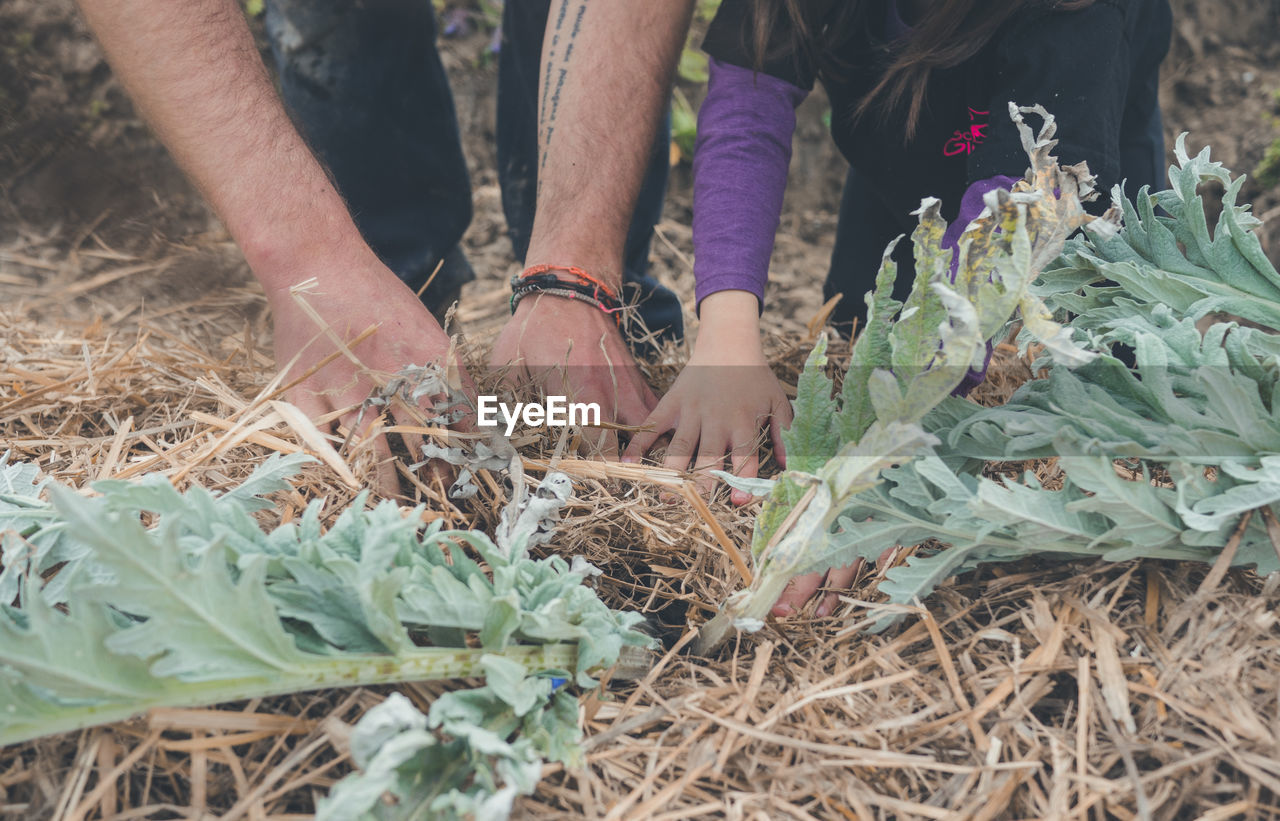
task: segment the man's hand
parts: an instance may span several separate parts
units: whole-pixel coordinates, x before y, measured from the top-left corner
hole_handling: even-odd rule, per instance
[[[274,321],[274,345],[278,367],[287,369],[284,385],[305,377],[290,389],[288,398],[312,419],[342,413],[323,426],[331,432],[343,427],[356,439],[365,436],[380,414],[373,406],[362,415],[360,407],[406,365],[433,362],[444,366],[451,342],[431,314],[407,287],[369,251],[363,263],[317,274],[314,283],[295,293],[289,288],[267,291]],[[388,443],[380,438],[372,443],[379,460],[378,483],[383,494],[392,494],[399,488]],[[404,407],[392,402],[390,410],[398,423],[408,425],[419,423]],[[474,398],[474,389],[464,373],[464,390]],[[405,437],[416,457],[418,437]],[[358,342],[353,341],[373,327],[375,332]],[[317,368],[326,357],[332,360]]]
[[[585,0],[553,0],[544,37],[539,82],[539,158],[536,214],[524,265],[574,266],[588,271],[619,294],[621,290],[623,253],[628,228],[692,12],[693,0],[648,0],[631,3],[592,3]],[[523,300],[495,343],[491,362],[521,368],[540,381],[545,392],[575,396],[575,401],[600,403],[602,419],[638,426],[656,404],[612,319],[593,307],[554,296],[534,294]],[[606,437],[606,449],[616,452],[616,435]]]
[[[638,426],[658,401],[641,374],[612,318],[588,304],[551,295],[533,294],[523,299],[495,342],[491,356],[492,365],[497,368],[509,365],[515,369],[511,376],[528,375],[538,383],[546,395],[566,395],[576,402],[594,402],[600,404],[602,421]],[[610,432],[601,438],[605,455],[616,457],[618,450],[617,434]]]
[[[360,404],[379,387],[379,373],[391,377],[407,364],[443,363],[450,343],[432,316],[366,245],[334,187],[289,120],[261,60],[237,0],[201,0],[157,4],[139,0],[78,0],[80,7],[134,103],[226,225],[267,294],[274,315],[277,361],[294,380],[372,326],[379,330],[347,354],[341,354],[293,388],[289,397],[312,417]],[[312,317],[290,293],[293,287],[315,277],[315,287],[302,296],[316,315]],[[384,460],[381,475],[383,491],[396,491],[394,468]],[[343,413],[338,421],[352,426],[358,412]],[[380,453],[390,455],[385,442],[378,442]]]
[[[673,433],[663,466],[686,471],[693,459],[695,471],[721,469],[728,453],[733,474],[754,478],[758,470],[758,448],[763,428],[769,430],[779,462],[786,464],[780,433],[793,419],[790,403],[764,358],[758,326],[758,304],[755,295],[742,291],[722,291],[704,298],[702,305],[702,325],[693,355],[672,386],[643,425],[648,429],[632,438],[623,460],[638,460],[667,432]],[[735,489],[730,496],[735,504],[746,504],[752,497]],[[700,483],[707,490],[715,483],[708,477]]]

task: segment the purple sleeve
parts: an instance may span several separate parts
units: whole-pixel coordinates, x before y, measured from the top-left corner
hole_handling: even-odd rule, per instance
[[[724,290],[744,290],[754,293],[762,304],[774,239],[779,223],[795,125],[795,110],[808,92],[783,80],[713,59],[709,60],[708,92],[699,112],[693,168],[694,178],[693,237],[695,252],[696,299],[698,303],[711,293]]]
[[[973,182],[966,190],[962,197],[959,212],[944,234],[942,244],[944,248],[956,249],[960,237],[969,224],[980,214],[984,207],[983,198],[987,193],[998,188],[1011,189],[1017,179],[1012,177],[998,175],[993,177]],[[988,342],[986,358],[981,369],[969,369],[963,380],[953,393],[960,396],[965,396],[983,381],[993,352],[992,346]],[[954,282],[958,266],[959,257],[958,253],[952,256],[951,277]]]
[[[988,192],[1001,188],[1009,191],[1017,181],[1016,178],[1000,175],[972,182],[962,196],[959,210],[956,219],[951,222],[942,239],[942,247],[956,249],[961,235],[968,226],[981,212],[985,207],[983,199]],[[953,259],[951,272],[953,281],[958,263],[958,254]]]

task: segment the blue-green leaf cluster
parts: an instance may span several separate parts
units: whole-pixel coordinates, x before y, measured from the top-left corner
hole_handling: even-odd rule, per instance
[[[724,638],[732,624],[756,628],[792,576],[847,564],[857,557],[846,541],[832,540],[838,516],[856,496],[877,486],[881,471],[939,443],[923,426],[927,416],[950,397],[972,369],[983,369],[990,341],[1016,313],[1059,362],[1074,368],[1098,356],[1075,342],[1029,287],[1046,263],[1059,255],[1068,236],[1087,221],[1081,200],[1093,195],[1092,178],[1084,167],[1060,168],[1051,155],[1056,124],[1043,109],[1009,106],[1031,163],[1031,170],[1013,192],[997,190],[987,195],[985,213],[964,231],[954,252],[942,244],[947,230],[937,199],[926,199],[916,213],[919,223],[911,236],[916,272],[909,298],[899,303],[892,294],[897,277],[892,244],[884,253],[875,288],[867,297],[868,322],[853,346],[839,395],[826,372],[826,340],[819,339],[798,382],[792,427],[784,435],[789,469],[776,482],[759,515],[751,547],[757,570],[748,589],[732,595],[700,635],[700,647],[705,650]],[[1033,112],[1044,118],[1042,130],[1035,136],[1022,115]]]
[[[1004,405],[985,409],[954,399],[934,403],[922,418],[906,406],[895,409],[862,399],[877,390],[877,371],[850,370],[843,389],[846,405],[862,401],[859,419],[878,425],[891,418],[918,419],[937,444],[922,456],[881,470],[871,485],[832,502],[838,512],[831,527],[809,538],[806,551],[830,558],[821,565],[877,558],[887,547],[918,546],[905,564],[890,570],[878,589],[894,604],[908,604],[929,594],[943,579],[983,564],[1039,556],[1215,561],[1232,542],[1231,564],[1267,573],[1280,570],[1280,548],[1269,534],[1266,520],[1280,502],[1280,278],[1252,231],[1259,223],[1237,199],[1244,179],[1234,179],[1204,151],[1193,157],[1185,151],[1185,136],[1178,141],[1169,190],[1153,194],[1144,188],[1132,203],[1115,190],[1110,217],[1091,223],[1036,280],[1030,290],[1042,303],[1038,329],[1024,304],[1018,316],[1048,355],[1035,364],[1040,375],[1020,387]],[[1033,472],[996,478],[984,475],[983,465],[1034,460],[1055,480],[1045,487]],[[1224,189],[1222,212],[1211,229],[1200,185],[1215,181]],[[868,324],[866,346],[885,355],[890,331]]]
[[[488,684],[473,694],[455,693],[427,726],[439,753],[460,764],[412,774],[413,783],[435,794],[432,814],[400,817],[463,817],[513,784],[522,793],[532,788],[527,774],[547,756],[574,761],[578,732],[572,695],[550,697],[552,676],[594,687],[593,672],[613,665],[624,647],[652,643],[637,627],[640,615],[609,610],[561,557],[535,560],[500,549],[484,533],[422,525],[422,508],[402,510],[389,501],[367,509],[361,496],[326,529],[321,523],[321,502],[313,502],[299,519],[266,531],[251,514],[267,504],[261,495],[284,487],[303,457],[271,458],[239,487],[219,495],[198,487],[179,493],[162,477],[96,483],[93,498],[41,479],[30,465],[0,461],[0,528],[4,541],[0,610],[0,745],[124,718],[153,707],[195,705],[339,686],[484,676]],[[485,716],[484,727],[467,725],[472,714]]]
[[[1123,211],[1123,231],[1092,234],[1071,241],[1059,263],[1046,270],[1034,288],[1055,311],[1076,314],[1070,325],[1078,333],[1104,334],[1123,340],[1128,327],[1164,308],[1177,317],[1200,321],[1228,318],[1272,332],[1249,335],[1249,343],[1260,355],[1280,353],[1280,339],[1272,330],[1280,327],[1280,276],[1264,252],[1255,230],[1261,223],[1238,198],[1246,177],[1233,178],[1220,163],[1211,161],[1208,147],[1193,157],[1186,151],[1186,134],[1176,140],[1176,164],[1169,170],[1170,189],[1152,194],[1145,186],[1131,203],[1117,188],[1111,196]],[[1214,182],[1222,188],[1222,207],[1215,226],[1210,226],[1201,185]]]

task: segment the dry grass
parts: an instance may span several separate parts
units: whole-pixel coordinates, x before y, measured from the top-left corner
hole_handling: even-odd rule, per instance
[[[730,508],[719,494],[703,511],[681,490],[684,478],[661,470],[570,460],[562,466],[579,481],[556,550],[584,556],[606,570],[599,589],[609,604],[646,612],[668,650],[645,677],[583,702],[588,758],[580,771],[550,766],[538,794],[518,804],[518,817],[535,818],[1215,818],[1280,816],[1280,638],[1277,581],[1187,565],[1022,562],[969,574],[944,586],[884,635],[866,635],[858,630],[874,598],[872,574],[864,574],[830,619],[798,618],[733,642],[716,658],[693,657],[683,649],[719,599],[743,583],[737,554],[750,542],[751,511]],[[36,460],[52,477],[74,485],[150,471],[215,487],[235,481],[272,451],[317,450],[313,433],[268,402],[272,365],[262,346],[261,300],[251,288],[226,288],[218,299],[170,305],[144,315],[99,301],[86,319],[71,319],[61,308],[66,280],[48,275],[67,261],[9,252],[0,317],[0,439],[17,459]],[[303,818],[321,793],[349,768],[344,740],[350,726],[386,689],[308,693],[206,709],[157,711],[132,721],[20,745],[0,753],[0,818]],[[374,469],[366,450],[334,446],[329,463],[314,465],[268,515],[280,521],[297,515],[309,499],[326,497],[331,515],[355,495],[333,459],[363,484]],[[436,484],[406,482],[406,501],[422,501],[460,527],[490,527],[502,502],[502,483],[482,480],[480,496],[462,508],[447,501]],[[79,259],[79,297],[126,277],[153,275],[156,264],[127,259]],[[1028,373],[1013,353],[1003,350],[981,401],[1000,402]],[[771,342],[782,380],[793,383],[807,345],[794,335]],[[523,443],[535,473],[557,444],[539,439]],[[441,686],[409,684],[403,691],[424,706]],[[671,361],[650,374],[659,385],[673,377]]]

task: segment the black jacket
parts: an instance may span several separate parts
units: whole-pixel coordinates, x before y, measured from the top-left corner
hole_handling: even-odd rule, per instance
[[[874,112],[859,119],[853,115],[861,100],[881,78],[889,55],[883,38],[890,0],[867,0],[841,44],[816,67],[792,52],[771,53],[763,71],[807,90],[820,78],[831,100],[831,132],[839,148],[906,232],[914,221],[909,216],[925,195],[941,198],[945,218],[953,219],[964,191],[971,182],[999,175],[1022,177],[1029,163],[1008,113],[1008,102],[1043,105],[1059,121],[1057,157],[1067,165],[1086,160],[1104,194],[1126,177],[1128,194],[1163,181],[1164,150],[1159,128],[1157,93],[1158,67],[1168,50],[1172,18],[1168,0],[1100,0],[1080,11],[1056,11],[1042,3],[1030,3],[1010,19],[981,51],[959,66],[932,72],[915,138],[905,143],[902,114],[884,120]],[[721,61],[751,69],[749,0],[724,0],[704,40],[704,50]],[[785,21],[771,35],[773,43],[788,43],[791,37]]]

